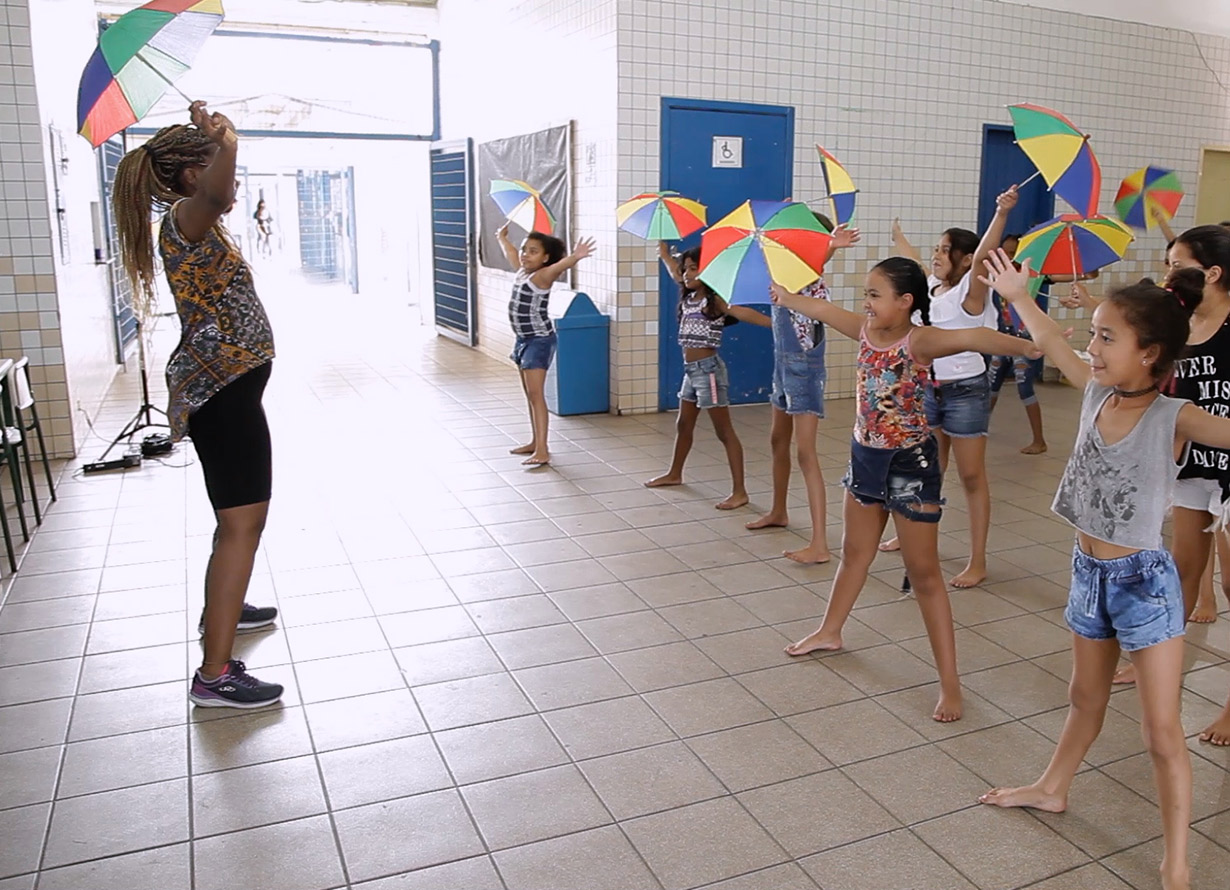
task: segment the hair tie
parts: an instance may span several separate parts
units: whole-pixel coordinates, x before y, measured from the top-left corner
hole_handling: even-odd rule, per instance
[[[142,144],[141,149],[142,147],[153,162],[157,162],[158,157],[156,150],[151,147],[149,142],[147,142]]]

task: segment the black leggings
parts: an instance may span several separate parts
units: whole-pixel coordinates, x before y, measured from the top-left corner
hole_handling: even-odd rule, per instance
[[[223,388],[189,417],[188,430],[203,469],[208,496],[214,509],[220,510],[270,501],[272,488],[272,454],[270,433],[261,400],[273,366],[271,362],[249,371]]]

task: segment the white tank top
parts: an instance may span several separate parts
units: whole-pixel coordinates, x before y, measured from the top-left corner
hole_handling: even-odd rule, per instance
[[[931,298],[930,323],[937,328],[955,330],[983,327],[998,330],[998,314],[989,293],[982,314],[974,316],[967,313],[962,304],[967,297],[972,279],[970,273],[966,273],[959,283],[941,295]],[[962,352],[954,355],[936,358],[932,363],[936,381],[945,382],[962,380],[986,373],[986,362],[982,355],[976,352]],[[932,291],[943,282],[929,275],[928,284]]]

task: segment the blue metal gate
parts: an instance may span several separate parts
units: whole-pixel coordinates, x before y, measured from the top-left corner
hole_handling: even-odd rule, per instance
[[[108,268],[115,342],[116,364],[123,364],[128,347],[135,341],[138,330],[131,283],[120,262],[120,247],[112,200],[116,168],[124,153],[124,140],[122,135],[117,135],[102,144],[98,153],[102,198],[101,208],[107,255],[96,259],[105,262]]]
[[[467,140],[434,144],[430,151],[430,177],[432,224],[432,251],[435,319],[438,332],[473,347],[477,342],[473,255],[472,140]]]

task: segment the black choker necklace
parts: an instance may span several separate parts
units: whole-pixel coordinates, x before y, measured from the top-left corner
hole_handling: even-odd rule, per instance
[[[1133,391],[1125,391],[1118,388],[1114,389],[1113,394],[1122,399],[1127,399],[1134,398],[1146,395],[1158,389],[1158,384],[1155,383],[1144,389]]]

